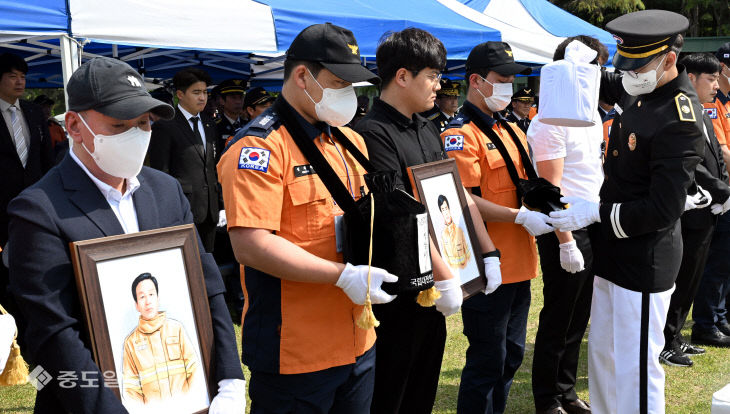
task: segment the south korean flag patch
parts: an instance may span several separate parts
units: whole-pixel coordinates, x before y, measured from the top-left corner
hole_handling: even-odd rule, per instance
[[[270,158],[270,150],[254,147],[243,147],[239,156],[238,169],[246,169],[255,170],[263,172],[267,172]]]
[[[706,112],[710,119],[717,119],[718,117],[718,113],[717,108],[705,108],[705,112]]]
[[[444,147],[445,151],[463,150],[463,146],[464,136],[462,135],[449,135],[444,138]]]

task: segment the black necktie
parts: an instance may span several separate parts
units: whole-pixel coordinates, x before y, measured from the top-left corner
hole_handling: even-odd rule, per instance
[[[203,144],[202,137],[198,128],[198,123],[199,117],[194,116],[190,118],[189,119],[193,126],[193,130],[194,134],[198,139],[198,141],[202,146]]]

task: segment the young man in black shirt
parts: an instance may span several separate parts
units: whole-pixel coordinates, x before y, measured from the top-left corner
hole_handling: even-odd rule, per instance
[[[354,128],[365,140],[370,160],[378,170],[396,170],[396,186],[413,195],[407,172],[408,167],[447,158],[437,128],[418,113],[432,109],[446,59],[446,51],[442,43],[426,31],[410,28],[390,35],[380,44],[376,53],[376,59],[383,86],[380,98],[376,98],[370,111]],[[459,279],[454,277],[432,243],[431,247],[435,284],[442,297],[436,300],[436,307],[422,307],[416,303],[416,294],[400,294],[392,303],[374,306],[375,315],[381,323],[377,329],[375,389],[371,409],[371,413],[431,413],[434,402],[446,336],[445,317],[459,310],[462,298]],[[472,203],[468,208],[477,227],[478,240],[484,252],[496,251],[476,208]],[[499,259],[496,255],[484,260],[488,280],[501,282]]]

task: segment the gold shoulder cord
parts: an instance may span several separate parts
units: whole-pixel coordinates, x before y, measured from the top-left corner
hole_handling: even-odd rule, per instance
[[[11,346],[11,350],[8,359],[0,377],[0,386],[20,385],[28,382],[29,369],[28,365],[23,359],[18,345],[16,339],[18,334],[16,326],[15,335]],[[0,314],[8,314],[6,309],[0,305]]]
[[[366,297],[363,311],[356,322],[357,326],[363,329],[368,329],[379,326],[380,322],[376,319],[372,309],[372,304],[370,295],[371,277],[372,250],[374,223],[374,211],[375,207],[374,202],[374,193],[370,192],[371,203],[370,234],[369,247],[368,264],[367,287]]]

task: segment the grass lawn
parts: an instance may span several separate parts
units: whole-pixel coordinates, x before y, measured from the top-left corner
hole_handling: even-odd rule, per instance
[[[730,349],[707,348],[707,354],[694,358],[695,365],[691,368],[664,367],[667,378],[666,394],[667,402],[666,414],[709,414],[712,394],[730,382]],[[456,412],[456,401],[467,342],[462,333],[461,315],[457,314],[447,318],[448,336],[437,397],[433,413],[443,414]],[[533,300],[528,321],[526,355],[522,366],[517,373],[512,387],[506,413],[511,414],[525,414],[534,413],[531,389],[531,374],[532,354],[539,313],[542,306],[542,281],[538,278],[532,285]],[[13,387],[0,387],[0,413],[31,413],[36,390],[30,385]],[[582,347],[581,362],[579,368],[577,390],[581,398],[588,400],[588,390],[586,352],[587,335]],[[236,325],[236,332],[240,342],[240,326]],[[690,332],[686,326],[684,333],[688,338]],[[250,377],[244,367],[246,378]]]

